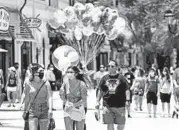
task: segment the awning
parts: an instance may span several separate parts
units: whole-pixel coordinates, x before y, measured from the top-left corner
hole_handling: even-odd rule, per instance
[[[7,52],[9,51],[1,48],[0,47],[0,52]]]

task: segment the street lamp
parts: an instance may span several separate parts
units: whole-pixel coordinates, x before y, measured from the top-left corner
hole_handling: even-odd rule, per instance
[[[168,20],[168,28],[170,33],[172,34],[176,34],[177,32],[177,19],[174,18],[175,14],[170,10],[166,10],[164,14],[164,18],[167,18]]]

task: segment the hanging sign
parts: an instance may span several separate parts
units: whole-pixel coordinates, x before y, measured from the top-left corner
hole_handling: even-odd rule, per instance
[[[38,16],[34,18],[32,17],[27,18],[27,16],[24,20],[25,24],[29,27],[27,28],[38,28],[36,29],[41,30],[39,28],[42,22],[41,19],[38,18],[39,15],[36,15]]]
[[[5,9],[6,8],[0,7],[0,31],[3,32],[7,32],[9,28],[10,20],[10,16],[9,12]]]

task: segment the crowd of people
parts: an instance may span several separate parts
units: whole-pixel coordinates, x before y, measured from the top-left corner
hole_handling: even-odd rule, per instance
[[[126,119],[126,111],[128,118],[132,118],[131,112],[131,103],[134,103],[134,111],[143,111],[143,99],[146,98],[147,102],[148,117],[151,118],[153,113],[153,117],[156,118],[157,106],[159,97],[162,105],[162,117],[165,117],[165,105],[167,105],[167,117],[178,117],[179,105],[179,68],[176,68],[173,72],[166,67],[161,71],[156,68],[153,64],[147,73],[141,67],[137,67],[125,69],[119,68],[117,62],[112,59],[106,67],[108,71],[106,71],[105,66],[101,65],[99,71],[94,74],[93,79],[95,82],[94,88],[96,92],[96,109],[95,116],[97,120],[101,119],[105,125],[107,123],[107,130],[114,130],[114,124],[117,124],[117,130],[124,130]],[[30,130],[47,130],[49,121],[52,117],[54,108],[53,107],[53,91],[59,90],[60,97],[63,102],[64,119],[66,130],[86,130],[85,118],[87,111],[87,92],[90,88],[88,86],[81,68],[77,66],[69,66],[64,76],[58,81],[52,64],[49,64],[46,71],[43,66],[36,63],[30,64],[26,72],[23,84],[23,89],[18,87],[22,80],[18,70],[19,66],[17,62],[14,66],[9,68],[7,81],[5,84],[4,81],[3,72],[0,72],[0,90],[5,87],[9,104],[7,107],[15,107],[15,102],[20,102],[22,108],[24,112],[28,112],[28,121],[25,119]],[[170,103],[172,94],[174,95],[175,105],[173,112],[171,116],[171,107]],[[103,113],[101,117],[100,113],[100,109],[101,105]],[[101,100],[104,102],[101,104]],[[153,106],[153,112],[152,111]]]

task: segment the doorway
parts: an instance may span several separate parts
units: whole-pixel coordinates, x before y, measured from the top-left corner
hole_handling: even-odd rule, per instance
[[[21,47],[21,72],[23,80],[24,80],[26,71],[29,64],[32,63],[32,42],[28,42],[24,41]]]

